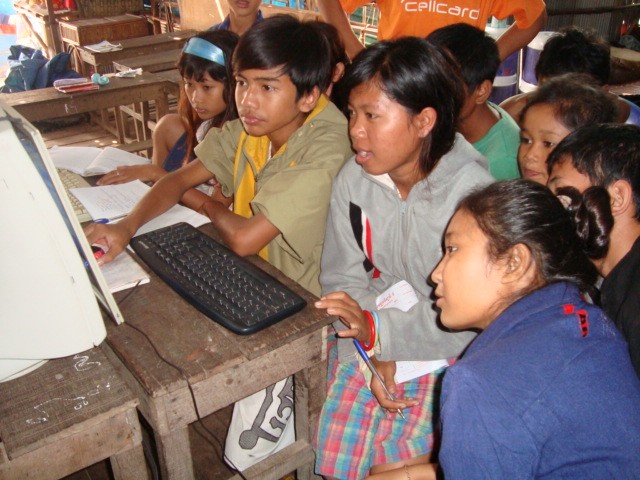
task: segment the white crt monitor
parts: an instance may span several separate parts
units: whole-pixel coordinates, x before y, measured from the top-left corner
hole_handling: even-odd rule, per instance
[[[49,359],[72,355],[99,345],[106,335],[100,304],[111,318],[119,324],[124,320],[98,266],[71,206],[39,132],[13,109],[0,102],[0,226],[0,381],[8,380],[32,370]]]

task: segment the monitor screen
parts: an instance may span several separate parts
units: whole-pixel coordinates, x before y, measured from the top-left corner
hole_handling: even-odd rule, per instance
[[[101,310],[118,324],[123,322],[123,317],[109,289],[75,214],[38,130],[11,108],[0,102],[0,143],[4,157],[0,165],[0,218],[2,233],[0,237],[0,285],[0,381],[25,373],[43,361],[77,353],[99,344],[107,336]]]

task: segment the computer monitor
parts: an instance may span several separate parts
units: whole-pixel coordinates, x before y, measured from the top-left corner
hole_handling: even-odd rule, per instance
[[[38,130],[13,109],[0,101],[0,143],[2,150],[0,165],[0,275],[0,381],[8,380],[32,370],[49,359],[72,355],[100,344],[107,335],[100,306],[117,323],[123,323],[123,317],[94,258],[90,246],[76,217]]]

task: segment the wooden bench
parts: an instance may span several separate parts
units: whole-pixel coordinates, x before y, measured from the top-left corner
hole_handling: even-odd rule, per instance
[[[136,409],[138,402],[99,347],[80,354],[50,361],[34,371],[16,379],[0,384],[0,479],[42,479],[61,478],[109,457],[115,478],[136,480],[149,478],[141,443],[142,437]]]

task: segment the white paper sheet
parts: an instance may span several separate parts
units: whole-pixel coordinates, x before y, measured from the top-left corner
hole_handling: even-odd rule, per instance
[[[119,166],[125,166],[149,164],[150,160],[146,158],[117,148],[111,147],[100,148],[94,147],[63,147],[55,146],[48,150],[52,160],[56,168],[63,168],[84,176],[100,175],[113,171]]]
[[[113,293],[139,285],[149,283],[150,279],[146,272],[143,269],[127,252],[123,252],[112,261],[100,267],[109,287],[110,291]]]
[[[121,44],[113,44],[106,40],[95,44],[85,45],[82,47],[89,50],[100,53],[104,52],[117,51],[123,48]]]
[[[87,188],[75,188],[69,189],[83,205],[94,219],[110,219],[116,220],[129,213],[138,202],[151,188],[139,180],[135,181],[123,184],[91,187]],[[137,235],[180,222],[186,222],[196,227],[210,222],[209,218],[181,205],[175,205],[171,209],[142,226],[136,233]]]
[[[389,288],[376,298],[376,305],[378,309],[393,308],[399,309],[405,312],[418,302],[418,298],[412,286],[407,282],[402,280]],[[448,361],[444,359],[431,361],[400,361],[396,362],[396,370],[395,379],[396,383],[402,383],[415,378],[428,374],[448,365]]]

